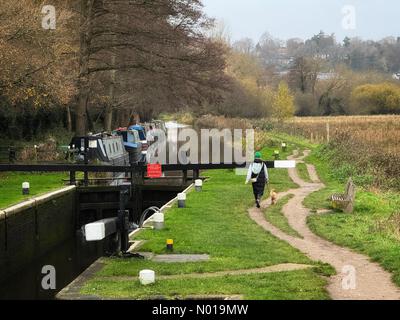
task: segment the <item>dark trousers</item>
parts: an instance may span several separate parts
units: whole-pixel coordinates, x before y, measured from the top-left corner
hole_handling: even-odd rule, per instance
[[[254,182],[252,186],[253,188],[253,192],[255,199],[255,201],[259,201],[261,200],[263,196],[265,191],[266,181],[257,181],[255,184]]]

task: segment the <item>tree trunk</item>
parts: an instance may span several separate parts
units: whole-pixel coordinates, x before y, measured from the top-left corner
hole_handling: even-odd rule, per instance
[[[87,77],[81,77],[79,81],[79,99],[75,114],[76,120],[76,135],[78,136],[82,136],[86,135],[87,129],[86,108],[88,103],[89,95],[89,90],[88,86],[89,86]]]
[[[107,104],[105,112],[104,124],[104,128],[106,132],[110,132],[112,131],[113,113],[113,107],[111,104]]]
[[[91,26],[93,3],[94,0],[81,0],[81,20],[80,43],[80,69],[78,85],[79,93],[79,97],[76,112],[76,136],[82,136],[86,135],[87,129],[87,124],[86,111],[88,103],[90,91],[89,64],[90,55],[89,50],[91,38]]]
[[[67,129],[70,134],[72,131],[72,121],[71,110],[69,106],[69,105],[66,106],[67,116]]]
[[[127,109],[124,110],[123,122],[124,126],[123,124],[124,128],[126,126],[130,126],[130,111]]]
[[[110,101],[109,104],[107,104],[105,112],[104,127],[106,132],[111,132],[112,130],[113,113],[115,102],[115,88],[116,74],[116,70],[111,70],[111,81],[109,91],[109,97]],[[116,58],[115,54],[112,54],[112,66],[115,66],[115,62]]]
[[[95,128],[94,125],[93,121],[90,115],[88,108],[86,108],[86,117],[89,131],[93,133],[94,133]]]
[[[129,118],[129,122],[128,126],[136,125],[140,123],[141,121],[140,116],[135,110],[131,110],[129,113],[127,118]]]
[[[110,71],[110,78],[109,99],[110,101],[106,108],[105,115],[104,123],[104,127],[105,131],[110,132],[112,131],[113,113],[114,108],[115,104],[115,97],[116,75],[116,71],[115,69]],[[115,48],[112,48],[111,57],[111,65],[114,69],[116,65],[116,55]],[[114,14],[113,19],[116,26],[118,22],[118,16]],[[117,42],[117,38],[115,34],[113,37],[113,45]]]
[[[123,127],[127,126],[126,115],[126,109],[119,109],[117,113],[117,122],[119,127]],[[128,116],[129,118],[129,115]]]

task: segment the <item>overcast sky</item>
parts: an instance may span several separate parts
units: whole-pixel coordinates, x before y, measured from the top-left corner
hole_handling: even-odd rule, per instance
[[[249,37],[257,41],[266,30],[277,38],[286,39],[296,37],[306,39],[322,30],[328,33],[335,33],[339,42],[347,35],[351,37],[359,36],[365,39],[379,39],[389,36],[400,37],[400,0],[395,0],[203,0],[206,13],[210,16],[222,21],[228,26],[232,40],[237,40],[244,37]],[[342,10],[347,6],[352,6],[355,10],[355,28],[352,18],[352,9],[347,9],[346,17]],[[343,28],[343,21],[347,29]]]

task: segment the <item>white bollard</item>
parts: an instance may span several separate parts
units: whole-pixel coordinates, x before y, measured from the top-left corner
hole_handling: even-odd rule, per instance
[[[195,181],[195,189],[197,192],[201,192],[202,191],[203,181],[200,179],[199,179]]]
[[[85,231],[85,235],[86,241],[90,242],[93,241],[99,241],[103,240],[107,237],[117,232],[117,228],[118,218],[110,218],[106,219],[100,220],[99,221],[85,225],[84,229]]]
[[[155,282],[155,272],[152,270],[141,270],[139,274],[139,280],[142,285],[147,285],[154,284]]]
[[[165,217],[163,213],[161,212],[156,212],[153,216],[153,221],[154,229],[157,230],[162,230],[164,228],[165,222]]]
[[[26,182],[22,183],[22,194],[25,195],[29,195],[30,191],[30,186],[29,182]]]
[[[186,194],[184,193],[179,193],[177,199],[178,197],[178,208],[185,208],[186,204],[185,206],[186,198]]]

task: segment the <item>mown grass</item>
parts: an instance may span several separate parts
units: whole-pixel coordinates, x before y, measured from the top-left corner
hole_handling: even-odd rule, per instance
[[[312,150],[319,145],[312,143],[308,140],[302,137],[296,136],[292,136],[285,133],[273,131],[271,134],[274,138],[280,140],[289,144],[289,146],[294,146],[298,149],[300,148],[304,150],[304,149],[308,149]]]
[[[286,135],[281,136],[276,134],[271,134],[270,137],[269,146],[264,148],[263,148],[261,152],[264,160],[274,160],[274,151],[279,150],[281,159],[287,159],[287,157],[293,154],[293,151],[299,148],[299,141],[291,140],[289,143]],[[290,178],[287,170],[269,169],[270,180],[269,189],[274,189],[278,192],[284,192],[288,190],[298,188],[298,185],[293,182]],[[280,147],[282,142],[287,142],[287,147],[286,151],[280,150]]]
[[[193,192],[188,195],[187,208],[181,209],[175,207],[169,210],[166,216],[166,227],[163,231],[144,230],[138,238],[148,241],[141,250],[158,254],[166,253],[166,239],[174,239],[174,252],[178,254],[209,254],[211,258],[210,262],[198,263],[174,264],[161,264],[148,261],[122,261],[118,259],[110,259],[106,267],[99,274],[103,276],[136,276],[141,269],[146,268],[154,269],[158,274],[168,275],[197,272],[198,273],[253,268],[291,262],[296,263],[311,263],[311,261],[295,249],[267,233],[252,221],[248,216],[247,210],[253,205],[253,195],[250,187],[244,184],[244,177],[235,175],[233,171],[224,170],[206,172],[211,180],[204,185],[202,193]]]
[[[141,286],[138,281],[134,278],[130,281],[100,280],[91,282],[83,288],[82,293],[89,295],[100,295],[104,297],[113,298],[147,299],[156,297],[165,299],[183,299],[190,296],[243,295],[244,299],[259,300],[325,300],[330,298],[324,290],[321,290],[325,284],[325,280],[316,276],[312,270],[303,270],[301,271],[296,271],[268,274],[260,274],[241,276],[220,277],[204,279],[180,279],[157,281],[154,285],[146,286]]]
[[[43,174],[21,173],[4,173],[0,175],[0,208],[4,209],[9,206],[13,205],[38,195],[53,191],[63,186],[64,184],[62,180],[68,177],[64,174]],[[30,195],[26,196],[22,195],[22,182],[30,182]]]
[[[271,206],[265,211],[265,215],[268,221],[275,226],[280,229],[287,234],[295,237],[302,238],[300,234],[289,225],[289,223],[282,211],[283,207],[289,202],[289,200],[293,198],[293,195],[289,195],[278,201],[278,202],[275,206]]]
[[[299,176],[303,181],[311,183],[313,181],[310,178],[307,168],[307,165],[304,163],[298,163],[297,166],[297,171]]]
[[[343,193],[345,186],[343,182],[339,181],[333,172],[328,162],[329,161],[322,161],[318,155],[319,149],[313,149],[312,153],[305,159],[307,163],[310,163],[316,166],[317,173],[321,181],[325,184],[325,188],[308,196],[304,201],[304,204],[309,208],[316,212],[319,209],[332,209],[330,200],[329,199],[331,194],[338,193]]]
[[[104,268],[83,287],[82,293],[110,297],[147,298],[162,295],[171,298],[180,296],[210,294],[244,294],[247,299],[324,299],[328,298],[324,288],[326,284],[318,275],[330,273],[323,265],[312,261],[296,249],[266,232],[249,218],[247,211],[254,203],[251,187],[244,184],[245,177],[236,175],[233,170],[207,171],[210,180],[204,185],[202,193],[191,192],[188,196],[186,209],[171,208],[166,215],[166,227],[163,231],[145,230],[136,239],[147,240],[141,251],[162,254],[166,253],[165,245],[166,239],[174,239],[174,254],[210,254],[210,261],[195,263],[176,263],[166,264],[140,260],[108,259]],[[152,269],[159,275],[177,275],[191,273],[199,273],[256,268],[283,263],[297,263],[315,265],[314,270],[246,276],[224,277],[209,279],[163,280],[153,286],[143,288],[137,284],[138,272],[143,269]],[[278,189],[285,190],[293,187],[285,170],[270,170],[271,183]],[[132,282],[117,281],[113,278],[105,281],[104,277],[119,277],[117,276],[132,277]],[[272,148],[265,148],[263,152],[264,157],[269,159],[272,155]]]
[[[380,263],[385,269],[393,273],[394,282],[400,286],[400,239],[399,235],[400,225],[397,218],[400,210],[400,194],[393,192],[372,192],[358,187],[356,198],[354,214],[346,214],[339,212],[332,212],[332,214],[310,216],[308,222],[311,229],[320,236],[340,245],[348,247],[371,257],[373,261]],[[315,210],[322,208],[330,209],[330,203],[328,199],[331,194],[339,192],[343,193],[345,186],[345,181],[348,176],[344,177],[329,164],[329,160],[321,152],[325,148],[316,148],[306,161],[314,164],[321,179],[327,187],[307,197],[304,202],[306,206]]]

